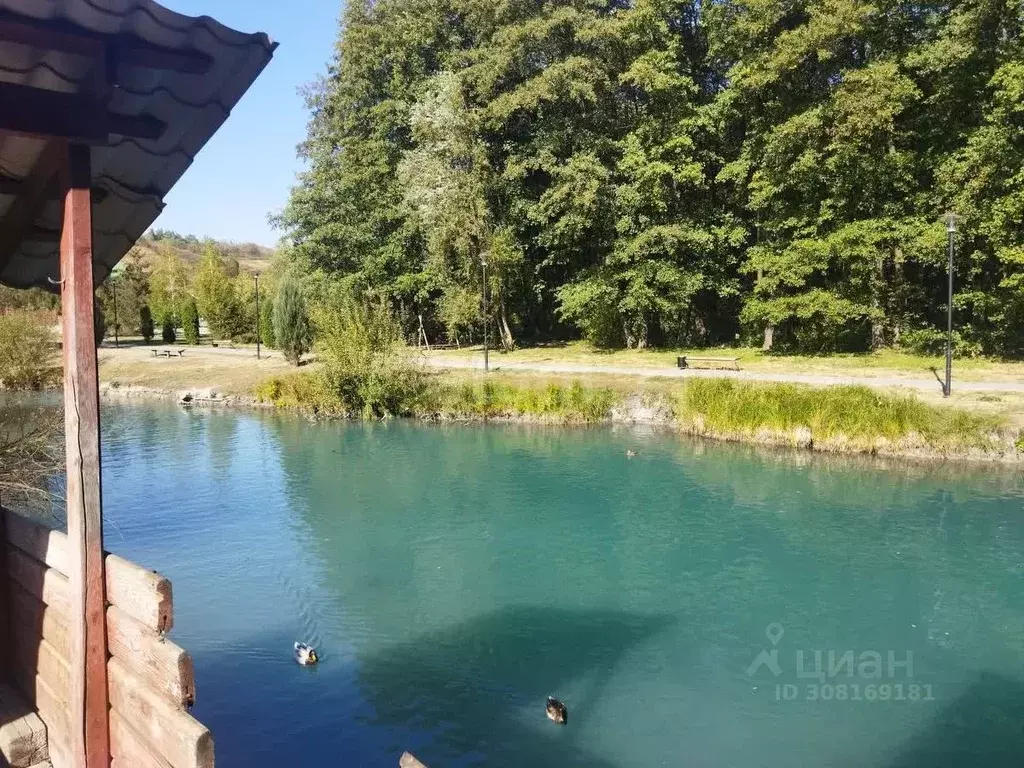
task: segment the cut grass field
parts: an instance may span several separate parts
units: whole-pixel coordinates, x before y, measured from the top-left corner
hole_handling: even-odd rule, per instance
[[[868,354],[839,354],[815,356],[766,354],[759,349],[743,348],[651,350],[598,350],[583,341],[521,348],[511,352],[491,351],[491,364],[496,367],[519,364],[556,364],[593,365],[620,368],[675,368],[678,356],[739,358],[740,367],[746,371],[773,373],[928,379],[944,375],[945,361],[944,357],[926,357],[889,350]],[[1009,381],[1024,382],[1024,362],[1007,362],[981,358],[966,358],[954,360],[954,377],[968,381]],[[478,346],[454,350],[434,350],[430,354],[434,359],[475,360],[482,358],[482,348]]]

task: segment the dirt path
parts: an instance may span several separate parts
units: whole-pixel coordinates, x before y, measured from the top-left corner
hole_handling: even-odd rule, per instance
[[[876,388],[905,387],[925,392],[942,393],[942,383],[937,379],[867,376],[773,373],[769,372],[690,369],[610,366],[570,363],[503,362],[492,359],[490,370],[510,373],[521,372],[580,375],[592,374],[680,379],[691,378],[728,378],[750,381],[798,383],[822,386],[843,384],[850,385],[864,385]],[[954,372],[953,391],[990,392],[1024,392],[1024,381],[981,382],[975,381],[958,381]],[[482,370],[483,360],[432,356],[422,358],[429,367],[439,369]]]

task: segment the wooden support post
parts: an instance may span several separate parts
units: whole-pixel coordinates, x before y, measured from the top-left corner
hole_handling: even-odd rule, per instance
[[[71,599],[70,622],[71,649],[69,706],[70,722],[69,747],[74,768],[107,768],[109,761],[107,667],[107,645],[105,631],[105,582],[103,557],[100,479],[98,374],[94,327],[90,149],[86,146],[74,144],[68,146],[68,159],[64,176],[65,197],[63,227],[60,247],[67,483],[67,510]]]

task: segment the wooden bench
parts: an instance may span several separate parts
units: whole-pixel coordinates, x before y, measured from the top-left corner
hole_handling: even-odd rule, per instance
[[[708,357],[678,356],[677,361],[678,367],[684,370],[688,368],[694,367],[694,364],[703,364],[713,368],[729,367],[739,371],[739,358],[733,357]]]
[[[151,349],[152,356],[157,357],[161,356],[170,358],[171,356],[183,357],[185,349],[165,349],[161,350],[157,349]]]

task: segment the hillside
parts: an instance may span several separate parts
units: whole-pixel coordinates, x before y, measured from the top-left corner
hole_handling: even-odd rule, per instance
[[[237,260],[240,269],[254,273],[262,273],[269,268],[274,249],[252,243],[238,243],[215,240],[203,240],[194,235],[183,235],[169,230],[150,230],[138,241],[134,249],[150,267],[161,250],[170,250],[187,264],[197,263],[201,257],[206,243],[210,241],[224,260]]]

